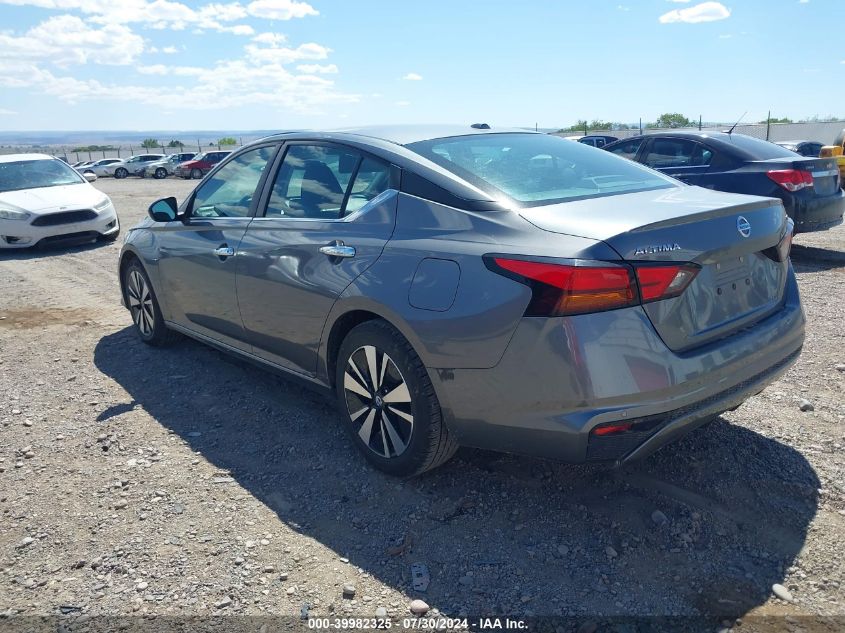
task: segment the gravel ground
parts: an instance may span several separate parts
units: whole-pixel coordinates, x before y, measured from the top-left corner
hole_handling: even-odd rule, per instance
[[[618,471],[468,450],[437,471],[412,481],[393,480],[370,469],[347,442],[331,404],[315,393],[187,339],[165,350],[147,348],[132,334],[129,315],[119,304],[116,270],[119,242],[48,251],[0,253],[0,612],[13,624],[16,617],[53,614],[202,616],[243,614],[299,617],[305,607],[312,616],[408,616],[411,600],[423,599],[436,614],[459,615],[564,616],[585,631],[616,616],[707,615],[707,630],[740,625],[747,631],[763,616],[789,616],[773,621],[789,630],[815,622],[832,630],[845,625],[845,397],[845,352],[842,316],[845,310],[845,227],[797,238],[794,258],[809,325],[803,356],[785,377],[738,409],[638,465]],[[102,179],[95,184],[113,198],[125,228],[142,218],[150,201],[162,195],[185,196],[194,182]],[[425,563],[431,579],[426,592],[413,590],[410,565]]]

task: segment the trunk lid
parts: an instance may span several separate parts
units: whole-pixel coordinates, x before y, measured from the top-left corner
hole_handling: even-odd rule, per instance
[[[840,186],[840,175],[836,160],[832,158],[813,158],[797,157],[793,160],[782,158],[751,162],[750,165],[760,166],[766,170],[792,169],[811,173],[813,177],[813,185],[808,190],[818,196],[827,196],[838,193]]]
[[[678,297],[644,304],[643,308],[660,336],[671,350],[682,351],[721,338],[744,328],[777,310],[782,302],[788,271],[788,261],[777,262],[764,252],[778,244],[787,231],[788,219],[779,200],[711,191],[696,187],[681,187],[522,209],[521,216],[540,229],[602,240],[616,251],[622,259],[630,263],[691,262],[701,267],[691,285]]]

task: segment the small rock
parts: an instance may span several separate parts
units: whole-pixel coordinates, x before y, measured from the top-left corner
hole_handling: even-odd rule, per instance
[[[773,584],[772,589],[773,593],[780,599],[792,603],[794,599],[791,593],[787,588],[780,584]]]
[[[33,426],[33,422],[30,420],[28,419],[23,421],[23,426],[27,427],[31,427]]]
[[[655,510],[651,515],[652,521],[659,526],[665,525],[669,522],[668,518],[663,512],[659,510]]]
[[[12,412],[13,415],[19,415],[22,413],[20,409],[13,409]]]
[[[28,536],[24,538],[17,544],[16,548],[21,549],[27,547],[33,543],[35,539],[31,537]]]
[[[290,586],[286,591],[287,595],[292,595],[296,593],[296,586]]]
[[[287,572],[283,572],[279,574],[279,580],[282,581],[287,581],[288,579],[288,574]]]
[[[355,586],[351,584],[345,584],[343,587],[343,597],[349,599],[353,598],[355,596],[356,590]]]
[[[617,557],[618,555],[616,551],[613,547],[609,546],[607,546],[605,550],[607,556],[612,559],[613,558]]]
[[[221,600],[215,603],[214,606],[215,608],[220,609],[227,607],[231,605],[232,601],[230,597],[226,596]]]
[[[263,569],[264,573],[274,573],[275,569],[273,565],[265,565]]]
[[[387,615],[387,609],[384,607],[378,607],[375,611],[375,617],[378,618],[385,618]]]
[[[138,583],[137,582],[136,587],[135,587],[137,591],[143,591],[147,589],[149,585],[146,581],[142,581]]]
[[[835,365],[835,369],[840,372],[845,372],[845,364],[841,363]]]
[[[242,557],[238,557],[234,560],[234,564],[237,566],[242,565],[245,561]]]
[[[114,509],[122,509],[126,508],[128,504],[126,500],[119,500],[113,505]]]
[[[428,612],[430,608],[428,604],[422,600],[418,599],[414,599],[410,604],[409,609],[411,613],[417,615],[424,615]]]
[[[801,399],[799,402],[799,409],[803,412],[807,412],[814,411],[814,405],[809,400],[805,399]]]

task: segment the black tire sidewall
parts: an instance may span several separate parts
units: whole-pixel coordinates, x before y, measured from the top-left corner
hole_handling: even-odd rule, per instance
[[[202,174],[201,170],[197,169],[192,169],[190,175],[192,180],[193,179],[200,179],[202,178]]]
[[[354,328],[347,336],[339,349],[335,378],[337,399],[344,426],[358,448],[370,463],[383,471],[396,476],[410,476],[419,472],[428,455],[430,429],[433,419],[440,420],[440,407],[427,376],[421,376],[419,372],[423,365],[400,333],[383,321],[365,323]],[[371,345],[388,355],[396,365],[407,385],[411,398],[411,413],[414,419],[410,440],[402,455],[388,459],[376,454],[361,439],[351,421],[346,402],[343,378],[349,358],[355,351],[365,345]]]
[[[154,173],[154,177],[157,179],[161,179],[165,178],[167,174],[166,172],[167,171],[162,168],[157,168]]]
[[[124,168],[118,168],[115,172],[115,178],[121,179],[127,177],[128,175],[128,171]]]

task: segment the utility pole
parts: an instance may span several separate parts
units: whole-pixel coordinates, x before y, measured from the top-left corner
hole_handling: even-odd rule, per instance
[[[641,135],[643,134],[642,119],[640,116],[639,123],[639,134]]]
[[[700,132],[702,128],[702,117],[701,113],[699,119],[699,123],[698,128]]]
[[[771,114],[771,112],[769,109],[767,116],[766,140],[769,141],[770,137]]]

